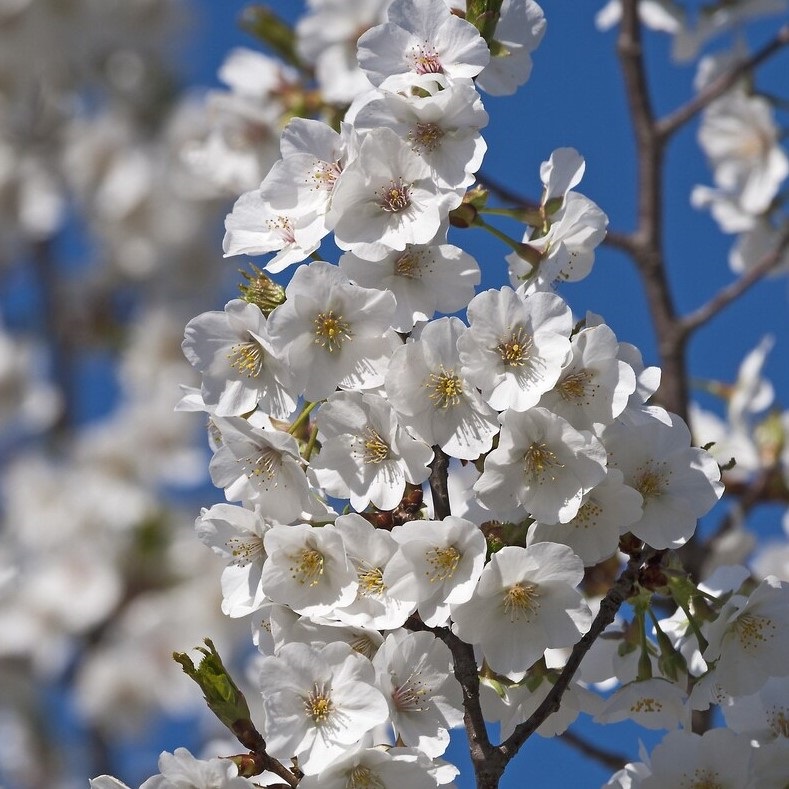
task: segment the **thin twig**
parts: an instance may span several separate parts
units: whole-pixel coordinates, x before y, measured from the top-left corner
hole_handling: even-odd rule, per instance
[[[600,763],[604,766],[614,771],[622,769],[630,760],[622,755],[607,750],[589,741],[568,729],[558,737],[567,743],[584,755],[589,757]]]
[[[638,15],[638,0],[623,0],[622,17],[617,47],[636,144],[638,173],[637,192],[637,228],[633,236],[631,254],[641,277],[657,341],[663,375],[657,398],[668,409],[686,419],[689,394],[684,339],[677,329],[677,317],[667,276],[663,248],[663,186],[665,150],[664,141],[658,134],[648,86],[642,46],[641,27]]]
[[[789,44],[789,25],[784,25],[779,30],[775,37],[763,47],[750,57],[741,61],[722,74],[696,95],[692,100],[657,122],[656,128],[658,136],[665,141],[682,126],[705,108],[714,100],[719,97],[735,85],[737,81],[747,75],[758,66]]]
[[[759,281],[782,262],[784,254],[789,250],[789,231],[780,238],[777,247],[764,256],[739,279],[723,289],[705,304],[686,316],[681,320],[679,328],[684,335],[688,335],[712,319]]]

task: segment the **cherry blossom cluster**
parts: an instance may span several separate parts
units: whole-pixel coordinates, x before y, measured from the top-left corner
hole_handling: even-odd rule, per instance
[[[788,716],[767,707],[771,678],[789,674],[780,646],[789,619],[788,588],[773,577],[753,585],[746,572],[731,571],[696,587],[670,553],[686,544],[723,491],[718,463],[708,451],[694,446],[684,420],[650,402],[661,374],[592,312],[578,319],[554,288],[589,276],[608,219],[596,204],[577,191],[586,165],[576,150],[560,147],[540,166],[540,205],[520,215],[526,226],[520,242],[491,229],[508,243],[509,285],[479,292],[480,265],[449,237],[450,228],[487,228],[485,189],[473,187],[487,147],[481,134],[488,120],[479,92],[510,94],[529,77],[532,53],[546,29],[542,11],[533,0],[506,1],[493,38],[445,0],[395,0],[391,2],[321,3],[301,25],[302,56],[314,63],[318,82],[348,107],[334,126],[322,119],[293,118],[281,134],[280,154],[257,187],[241,194],[227,218],[223,252],[267,257],[225,309],[201,313],[187,324],[182,350],[203,379],[179,407],[209,414],[212,480],[228,501],[203,510],[196,523],[197,537],[223,559],[222,610],[231,619],[249,618],[259,661],[260,726],[267,762],[196,760],[184,750],[162,757],[161,772],[143,787],[264,785],[292,779],[301,786],[433,786],[450,784],[458,771],[443,760],[451,730],[464,724],[464,690],[455,674],[457,644],[473,646],[482,714],[508,738],[547,697],[602,603],[583,586],[586,568],[627,562],[641,572],[626,593],[635,613],[631,622],[616,621],[588,652],[555,713],[538,722],[543,737],[563,732],[581,710],[605,723],[630,718],[652,728],[674,729],[652,755],[612,779],[611,786],[715,785],[724,770],[744,787],[780,773],[781,748],[770,745]],[[699,738],[688,731],[690,710],[729,704],[728,726]],[[355,66],[332,82],[351,24],[371,24],[358,39]],[[674,601],[676,614],[658,619],[649,602],[656,591]],[[92,782],[97,789],[120,789],[120,781],[104,776]],[[711,756],[724,746],[736,771]],[[329,261],[331,239],[341,253],[336,264]],[[271,278],[295,266],[285,285]],[[605,699],[595,690],[619,686]]]

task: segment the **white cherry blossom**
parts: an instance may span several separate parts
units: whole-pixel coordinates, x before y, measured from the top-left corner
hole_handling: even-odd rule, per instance
[[[359,64],[374,85],[397,88],[408,83],[409,78],[425,74],[444,74],[451,78],[474,78],[487,64],[490,57],[488,47],[474,26],[452,14],[443,0],[394,0],[388,8],[387,22],[367,31],[358,41]]]
[[[266,718],[264,734],[269,752],[285,761],[296,755],[302,771],[309,776],[320,773],[330,761],[346,752],[368,731],[387,720],[388,704],[374,684],[374,671],[370,661],[354,652],[345,643],[331,643],[319,650],[303,644],[290,643],[284,645],[276,656],[266,657],[261,665],[260,684]]]
[[[451,605],[462,603],[471,597],[484,564],[486,547],[485,539],[478,527],[471,522],[455,516],[449,516],[441,521],[414,521],[393,527],[392,535],[399,544],[399,550],[386,566],[383,580],[391,595],[407,597],[414,590],[418,597],[418,612],[424,623],[431,627],[442,626],[447,622]]]
[[[426,325],[417,340],[412,340],[396,350],[392,358],[385,380],[387,396],[404,421],[422,440],[431,445],[437,444],[452,457],[464,459],[475,459],[490,448],[498,427],[493,409],[486,405],[475,388],[462,374],[457,345],[466,328],[458,318],[440,318]]]
[[[418,323],[431,319],[437,311],[448,315],[465,307],[473,296],[475,286],[479,284],[481,276],[479,265],[470,255],[457,246],[436,241],[422,245],[407,244],[404,249],[389,252],[379,261],[364,260],[351,252],[343,254],[339,262],[340,270],[357,285],[391,291],[397,300],[392,325],[398,332],[408,332]]]
[[[270,314],[268,326],[271,340],[276,347],[284,349],[284,357],[294,378],[298,382],[297,391],[310,400],[320,400],[329,396],[338,387],[367,389],[381,385],[394,342],[399,345],[397,337],[387,333],[395,306],[393,294],[352,285],[336,267],[322,261],[317,261],[297,269],[286,289],[286,300]]]
[[[498,447],[487,455],[482,474],[473,487],[483,505],[503,516],[521,519],[527,514],[543,523],[567,523],[576,517],[586,494],[605,477],[605,450],[597,438],[587,431],[577,431],[562,418],[538,406],[525,412],[507,411],[501,415],[502,427]]]
[[[204,405],[211,408],[218,417],[241,416],[253,411],[258,405],[273,418],[285,419],[296,409],[296,401],[290,393],[293,387],[292,377],[269,340],[266,318],[257,306],[236,298],[227,303],[223,312],[215,311],[203,313],[187,323],[182,349],[189,362],[202,373],[201,393]]]
[[[466,642],[479,645],[489,666],[497,672],[519,680],[548,647],[572,646],[591,625],[591,613],[576,588],[583,576],[583,563],[567,546],[550,543],[539,543],[526,548],[507,546],[496,552],[483,570],[473,596],[465,603],[452,605],[453,632]]]
[[[342,250],[348,250],[365,259],[380,260],[392,249],[403,250],[407,244],[425,244],[433,240],[440,228],[445,227],[449,211],[461,202],[461,194],[449,189],[444,189],[434,180],[429,164],[391,129],[378,128],[366,134],[359,148],[358,155],[342,172],[334,186],[331,208],[327,220],[333,228],[335,241]]]

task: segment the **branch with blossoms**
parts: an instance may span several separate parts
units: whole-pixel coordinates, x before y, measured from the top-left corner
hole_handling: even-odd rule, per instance
[[[594,313],[578,320],[558,290],[590,276],[609,221],[602,208],[579,191],[586,164],[576,149],[558,147],[539,168],[539,201],[494,208],[479,173],[487,148],[482,133],[489,119],[481,94],[513,95],[527,80],[546,26],[542,9],[532,0],[455,3],[442,0],[397,0],[362,4],[366,17],[353,20],[356,60],[351,66],[324,31],[339,8],[319,4],[291,33],[278,22],[258,27],[297,68],[292,93],[304,96],[315,78],[335,121],[293,116],[282,131],[279,157],[256,188],[241,193],[225,223],[224,254],[268,257],[245,278],[241,297],[192,319],[186,327],[183,352],[203,378],[182,407],[205,412],[211,422],[211,478],[228,500],[200,512],[196,535],[223,560],[222,609],[229,618],[250,618],[258,651],[259,729],[215,654],[201,686],[220,719],[250,748],[249,757],[193,764],[185,752],[163,760],[161,781],[176,782],[186,770],[223,771],[221,786],[243,787],[270,779],[301,787],[407,786],[427,789],[452,783],[459,771],[444,759],[452,729],[465,726],[477,787],[493,789],[531,735],[558,736],[584,711],[604,724],[628,718],[651,728],[674,729],[646,763],[628,764],[611,785],[675,786],[692,779],[719,785],[715,751],[724,745],[745,785],[773,776],[778,752],[733,729],[693,734],[690,712],[759,692],[787,674],[777,635],[787,623],[789,588],[772,576],[756,583],[742,567],[699,578],[678,553],[724,492],[720,465],[691,437],[684,332],[667,279],[663,242],[663,163],[667,137],[653,111],[643,54],[639,3],[622,0],[618,45],[638,150],[638,226],[614,242],[631,253],[647,290],[664,368],[662,375]],[[472,256],[450,241],[450,227],[481,229],[507,245],[508,284],[477,292],[482,272]],[[754,209],[754,223],[770,218],[742,166],[718,152],[728,197]],[[739,84],[740,69],[702,95],[691,111],[720,112],[724,87]],[[522,239],[512,238],[494,223],[501,214],[524,224]],[[503,742],[494,745],[486,729],[498,723]],[[330,238],[341,252],[336,264],[323,241]],[[181,654],[177,660],[197,679],[201,673]],[[745,289],[715,301],[714,312]],[[272,279],[295,267],[283,287]]]

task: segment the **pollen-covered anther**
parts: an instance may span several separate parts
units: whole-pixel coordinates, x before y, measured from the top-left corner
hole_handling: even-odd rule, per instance
[[[459,378],[454,371],[447,370],[441,365],[438,373],[432,373],[428,376],[427,383],[427,387],[431,390],[429,396],[435,405],[442,408],[446,408],[458,405],[463,394],[462,384]]]
[[[540,607],[538,585],[527,582],[519,582],[507,588],[504,593],[503,604],[504,610],[509,616],[512,622],[518,621],[523,616],[528,622],[531,617]]]
[[[428,688],[422,683],[410,676],[404,683],[397,687],[392,693],[392,700],[396,708],[401,712],[418,712],[426,709],[423,704],[424,697],[428,695]]]
[[[725,784],[720,781],[718,773],[714,770],[698,768],[692,774],[683,776],[684,780],[682,785],[683,789],[713,789],[724,789]]]
[[[349,772],[345,785],[346,789],[386,789],[386,784],[374,773],[367,767],[363,765],[358,765]]]
[[[770,729],[779,737],[789,738],[789,711],[785,708],[771,707],[767,712],[767,719]]]
[[[426,573],[431,583],[444,581],[451,578],[454,574],[460,561],[461,555],[459,551],[453,546],[449,546],[442,548],[434,547],[426,552],[425,558],[429,567]]]
[[[361,439],[363,443],[363,458],[366,463],[377,464],[387,460],[391,455],[390,447],[372,427],[367,426],[363,432]]]
[[[533,344],[533,339],[520,328],[511,334],[510,338],[496,346],[496,350],[499,354],[505,366],[512,367],[523,367],[529,360],[531,355]]]
[[[316,161],[311,173],[311,180],[313,184],[313,190],[332,191],[336,181],[341,174],[342,170],[338,161],[330,162]]]
[[[244,458],[242,462],[244,463],[249,475],[257,477],[264,477],[270,480],[276,477],[281,463],[281,458],[279,453],[273,449],[269,448],[262,451],[258,456]]]
[[[442,139],[445,134],[444,130],[437,124],[429,122],[427,123],[417,123],[411,130],[408,135],[412,148],[419,152],[432,152],[440,147]]]
[[[556,388],[563,400],[570,402],[579,402],[591,394],[589,385],[592,378],[591,372],[587,370],[580,370],[569,374],[561,379],[557,384]]]
[[[413,48],[408,58],[414,71],[418,74],[443,73],[443,68],[436,50],[425,41],[422,45]]]
[[[572,520],[571,525],[577,528],[587,529],[596,525],[599,517],[601,516],[603,511],[601,506],[595,501],[590,499],[581,505],[575,518]]]
[[[772,620],[766,617],[748,613],[739,616],[734,623],[734,630],[743,648],[747,650],[763,647],[765,643],[774,637],[776,626]]]
[[[383,579],[383,572],[381,568],[376,567],[364,568],[358,572],[359,592],[362,596],[369,597],[379,597],[385,592],[386,588]]]
[[[249,341],[233,345],[227,358],[230,360],[230,366],[235,369],[241,374],[245,375],[250,378],[257,377],[262,370],[264,358],[263,351],[260,345],[254,341]]]
[[[304,699],[305,711],[315,724],[319,725],[325,723],[333,711],[334,706],[330,696],[324,688],[315,683],[311,692]]]
[[[340,349],[344,341],[351,338],[351,334],[350,325],[345,321],[341,315],[335,315],[334,311],[318,313],[314,319],[314,341],[329,351],[332,352]]]
[[[349,643],[349,646],[357,653],[372,660],[378,649],[378,643],[374,642],[369,636],[363,633],[357,634]]]
[[[267,220],[266,224],[269,231],[278,233],[282,239],[287,244],[293,244],[296,240],[292,222],[288,217],[280,215],[275,220]]]
[[[662,702],[652,697],[644,697],[639,699],[630,706],[630,711],[636,713],[645,712],[649,713],[656,712],[660,712],[663,708]]]
[[[420,262],[420,257],[417,252],[407,251],[397,257],[394,262],[393,273],[398,276],[408,279],[415,279],[418,273]]]
[[[662,495],[668,485],[668,479],[670,475],[670,471],[657,464],[650,463],[637,469],[634,475],[632,486],[641,494],[645,501],[657,498]]]
[[[546,444],[542,442],[534,442],[528,448],[524,456],[524,469],[528,477],[535,480],[541,480],[545,474],[551,479],[554,479],[553,469],[563,468],[564,464],[558,461],[556,454],[548,448]]]
[[[301,584],[312,587],[316,586],[319,582],[324,570],[324,555],[314,548],[306,547],[292,557],[293,563],[289,569],[293,578]]]
[[[393,179],[385,186],[378,190],[377,194],[378,198],[378,204],[383,211],[390,213],[396,213],[407,209],[411,204],[410,189],[410,185],[403,183],[402,177],[397,179]]]
[[[240,567],[245,567],[257,558],[263,554],[263,542],[261,537],[255,535],[251,535],[245,540],[235,537],[229,538],[225,543],[226,548],[229,550],[233,558],[231,564]]]

